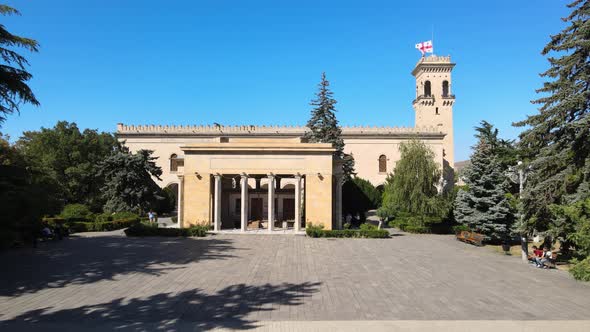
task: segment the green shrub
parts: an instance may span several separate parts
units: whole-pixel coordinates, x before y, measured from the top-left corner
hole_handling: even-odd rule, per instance
[[[92,219],[92,213],[89,208],[85,205],[81,204],[69,204],[65,206],[60,214],[61,218],[79,221],[87,221]]]
[[[315,226],[310,224],[306,229],[307,236],[315,238],[389,238],[389,232],[385,230],[380,230],[375,228],[365,227],[364,229],[354,230],[350,229],[338,230],[324,230],[322,226]]]
[[[118,219],[118,220],[99,222],[76,221],[77,218],[70,219],[56,218],[44,218],[43,221],[47,223],[50,227],[56,227],[58,223],[63,227],[67,229],[70,233],[87,232],[109,231],[121,229],[129,227],[139,222],[139,218],[135,217],[134,218]]]
[[[187,237],[191,236],[198,237],[205,237],[207,232],[210,228],[207,226],[202,226],[198,225],[187,228],[158,228],[156,223],[142,223],[144,222],[133,225],[125,230],[125,234],[130,237],[137,236],[135,237],[150,236],[177,237]]]
[[[361,230],[377,230],[378,228],[377,226],[367,223],[363,223],[365,224],[361,224],[359,228]]]
[[[415,233],[420,234],[431,233],[431,229],[429,227],[421,225],[415,225],[409,224],[404,227],[403,231],[410,233]]]
[[[103,222],[112,221],[113,219],[112,214],[110,213],[104,212],[106,213],[103,213],[95,215],[94,220],[96,222]]]
[[[460,224],[460,225],[453,226],[452,229],[455,234],[458,234],[463,231],[470,231],[469,227],[465,225]]]
[[[588,257],[583,260],[579,261],[577,260],[573,260],[572,262],[573,264],[569,271],[575,279],[582,281],[590,281],[590,257]]]

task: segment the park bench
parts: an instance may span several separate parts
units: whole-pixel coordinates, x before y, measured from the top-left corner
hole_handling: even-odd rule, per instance
[[[556,268],[556,264],[557,258],[558,253],[553,251],[551,256],[545,264],[548,268]]]
[[[483,245],[484,235],[478,233],[466,231],[462,231],[456,235],[457,240],[468,243],[478,246],[482,246]]]

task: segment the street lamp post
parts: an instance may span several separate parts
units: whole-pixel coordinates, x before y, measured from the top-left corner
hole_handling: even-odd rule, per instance
[[[524,231],[520,233],[521,241],[521,257],[523,261],[528,262],[528,246],[527,235]],[[517,164],[518,166],[518,170],[519,192],[519,196],[522,200],[522,194],[525,180],[524,175],[524,171],[522,166],[523,162],[519,160]],[[521,228],[523,224],[523,214],[521,210],[519,214]]]
[[[508,176],[510,180],[516,183],[518,180],[519,188],[519,197],[522,197],[525,181],[526,183],[527,174],[524,172],[531,167],[524,167],[522,161],[518,161],[517,164],[516,169],[513,167],[509,167]],[[523,261],[528,262],[528,245],[527,238],[526,229],[524,229],[524,220],[522,211],[519,211],[519,222],[521,230],[520,229],[521,249],[521,257]]]

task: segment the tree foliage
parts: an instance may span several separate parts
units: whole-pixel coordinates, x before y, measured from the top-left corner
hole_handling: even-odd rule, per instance
[[[346,214],[356,215],[358,213],[362,215],[369,210],[377,208],[381,205],[381,192],[374,187],[369,181],[358,177],[356,177],[344,183],[342,190],[343,208],[343,213]]]
[[[567,5],[573,11],[563,20],[567,25],[563,31],[551,37],[550,41],[541,53],[547,56],[551,67],[542,74],[547,80],[537,92],[542,96],[532,102],[539,105],[539,112],[514,125],[529,127],[520,134],[520,147],[528,153],[527,157],[531,159],[531,171],[522,198],[524,214],[530,228],[542,231],[565,234],[570,226],[555,221],[549,208],[553,204],[571,204],[584,199],[590,196],[590,43],[590,1],[577,0]]]
[[[15,112],[19,112],[19,108],[22,103],[28,103],[39,106],[39,102],[30,88],[27,83],[33,76],[25,69],[29,64],[26,58],[13,49],[23,49],[32,52],[38,52],[38,42],[32,39],[15,35],[6,30],[5,26],[0,23],[0,125],[6,120],[6,116]],[[19,11],[11,7],[4,5],[0,5],[0,15],[20,15]]]
[[[97,164],[115,152],[119,145],[116,138],[111,134],[87,129],[81,132],[75,123],[60,121],[52,129],[43,128],[39,131],[32,131],[24,132],[22,137],[17,141],[16,146],[24,156],[31,167],[38,172],[45,174],[57,184],[58,197],[62,200],[62,204],[79,203],[89,205],[93,211],[99,212],[104,202],[100,192],[103,180],[97,176]]]
[[[413,140],[400,145],[401,158],[396,164],[393,173],[388,175],[384,189],[382,205],[379,212],[380,217],[394,217],[396,213],[401,212],[420,215],[439,215],[441,211],[440,208],[440,203],[437,198],[438,192],[437,185],[439,182],[441,175],[440,169],[434,160],[434,153],[423,143],[417,140]]]
[[[104,208],[105,212],[113,212],[130,211],[142,214],[151,209],[157,209],[161,201],[166,199],[161,193],[161,189],[154,181],[152,177],[159,179],[162,172],[161,168],[156,165],[155,160],[157,157],[152,156],[153,151],[147,150],[141,150],[134,154],[123,149],[123,150],[109,157],[99,164],[98,176],[104,178],[105,182],[101,190],[106,201]]]
[[[514,221],[514,216],[512,212],[506,195],[507,181],[497,157],[493,152],[485,137],[481,137],[471,158],[471,164],[465,169],[464,178],[467,188],[458,192],[456,199],[454,214],[456,221],[467,226],[472,230],[485,235],[492,241],[506,240],[510,233],[510,229]]]
[[[334,105],[338,102],[333,98],[333,93],[329,88],[330,83],[326,78],[325,73],[322,73],[321,81],[318,86],[318,91],[316,94],[316,99],[312,100],[310,104],[314,107],[311,112],[311,116],[307,123],[308,130],[304,136],[309,142],[331,143],[336,150],[335,157],[343,161],[343,169],[346,179],[349,180],[354,173],[354,159],[352,155],[348,155],[343,152],[344,144],[341,134],[341,129],[338,124],[338,121],[335,114],[336,110]]]
[[[0,247],[9,246],[17,242],[26,242],[32,240],[32,235],[39,226],[40,217],[45,214],[50,214],[58,212],[59,202],[55,200],[55,189],[56,183],[50,178],[29,167],[24,156],[0,134],[0,203]]]
[[[475,138],[484,142],[489,146],[490,152],[496,156],[499,164],[502,171],[506,171],[512,166],[516,165],[518,160],[518,151],[513,140],[509,140],[503,139],[498,136],[499,132],[493,125],[483,119],[478,126],[475,127],[476,133]]]

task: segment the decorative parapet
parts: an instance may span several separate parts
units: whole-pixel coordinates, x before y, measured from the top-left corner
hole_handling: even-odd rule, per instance
[[[423,63],[451,63],[451,59],[450,55],[448,56],[443,56],[432,55],[425,57],[421,57],[419,61],[418,60],[418,64]]]
[[[419,71],[422,72],[436,73],[443,72],[449,72],[454,68],[455,64],[451,62],[451,56],[442,56],[430,55],[432,56],[424,57],[420,58],[412,72],[412,75],[415,76]]]
[[[123,135],[127,134],[156,135],[176,135],[217,136],[254,135],[288,135],[301,136],[309,129],[304,126],[257,126],[251,125],[233,126],[211,125],[127,125],[120,123],[117,126],[117,134]],[[376,135],[385,135],[400,134],[404,135],[413,134],[441,134],[441,131],[434,127],[423,127],[419,128],[415,127],[355,126],[346,126],[341,128],[343,135],[355,135],[359,134]]]

